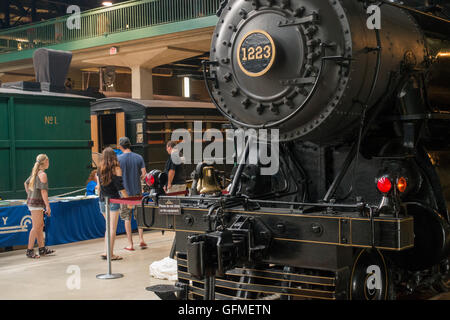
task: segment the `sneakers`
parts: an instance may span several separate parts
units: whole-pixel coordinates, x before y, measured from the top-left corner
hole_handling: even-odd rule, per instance
[[[32,259],[36,259],[40,258],[40,256],[35,254],[34,249],[27,249],[26,254],[27,257]]]

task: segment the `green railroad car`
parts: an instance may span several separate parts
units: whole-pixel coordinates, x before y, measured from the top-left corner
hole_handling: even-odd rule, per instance
[[[90,132],[90,103],[96,99],[71,94],[37,91],[27,91],[5,88],[0,88],[0,167],[3,171],[0,175],[0,197],[4,199],[23,199],[27,197],[24,188],[24,182],[30,174],[37,155],[41,153],[47,154],[50,159],[50,166],[47,172],[49,179],[49,195],[53,196],[62,194],[83,188],[91,170],[92,158],[91,152],[92,144]]]

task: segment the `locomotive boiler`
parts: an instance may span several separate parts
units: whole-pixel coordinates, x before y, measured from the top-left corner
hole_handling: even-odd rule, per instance
[[[138,210],[138,222],[142,227],[175,231],[178,272],[178,281],[174,287],[153,288],[161,297],[199,299],[356,299],[371,300],[392,299],[426,288],[440,292],[449,290],[450,217],[450,23],[448,6],[427,1],[291,0],[223,0],[218,14],[219,20],[213,35],[210,58],[204,65],[204,75],[213,102],[234,128],[278,130],[278,148],[270,151],[279,153],[279,170],[273,175],[261,174],[266,164],[245,162],[250,142],[235,166],[227,191],[220,194],[190,196],[185,198],[167,197],[156,186]],[[274,137],[268,136],[257,144],[272,144]],[[196,180],[203,178],[200,165],[193,176]],[[152,184],[164,183],[154,178]]]

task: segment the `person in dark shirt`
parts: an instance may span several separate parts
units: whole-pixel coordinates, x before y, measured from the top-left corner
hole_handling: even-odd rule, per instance
[[[98,183],[100,187],[100,209],[106,221],[106,205],[105,198],[107,197],[117,199],[122,196],[127,197],[128,195],[123,185],[122,171],[119,164],[117,157],[113,149],[108,147],[102,152],[102,159],[99,166],[97,175]],[[113,254],[120,206],[120,204],[110,203],[110,236],[111,240],[110,245],[111,253],[111,260],[122,260],[122,257]],[[107,234],[105,231],[105,253],[107,250]],[[101,257],[106,260],[106,254],[102,254]]]
[[[168,177],[168,182],[164,189],[167,195],[171,195],[184,196],[183,192],[186,192],[186,179],[184,165],[182,157],[181,158],[177,149],[176,150],[177,142],[175,141],[169,141],[166,145],[166,151],[168,152],[169,156],[165,166],[165,171]]]
[[[130,197],[137,197],[142,195],[142,187],[141,180],[145,179],[146,172],[145,163],[142,156],[131,151],[131,143],[128,137],[123,137],[119,139],[119,148],[122,153],[118,158],[123,175],[124,186],[127,192]],[[134,206],[121,205],[121,209],[120,216],[124,223],[129,245],[125,249],[130,251],[134,251],[132,235],[131,219]],[[144,249],[148,247],[144,240],[142,228],[138,228],[140,243],[140,248]]]

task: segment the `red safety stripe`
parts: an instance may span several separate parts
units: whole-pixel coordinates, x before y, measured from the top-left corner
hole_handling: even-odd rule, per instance
[[[127,197],[129,198],[111,199],[110,198],[110,203],[124,204],[127,205],[140,205],[142,202],[142,197]]]

